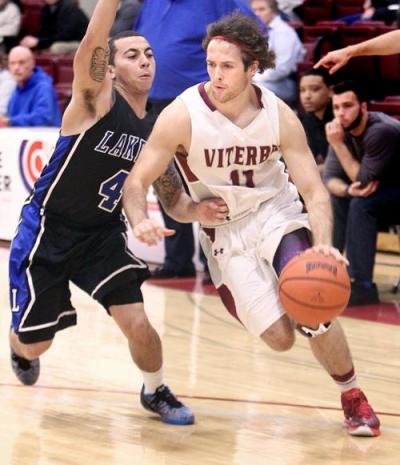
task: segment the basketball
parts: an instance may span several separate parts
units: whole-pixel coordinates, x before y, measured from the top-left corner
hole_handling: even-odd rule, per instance
[[[348,303],[350,295],[350,280],[345,265],[336,260],[333,256],[327,256],[314,252],[295,256],[283,269],[279,278],[279,295],[281,303],[288,314],[299,323],[310,326],[315,326],[330,321],[336,317],[344,310]]]

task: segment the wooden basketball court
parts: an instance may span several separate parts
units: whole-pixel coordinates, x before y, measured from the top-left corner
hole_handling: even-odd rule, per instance
[[[351,438],[343,426],[338,389],[313,358],[305,338],[298,336],[295,347],[287,353],[275,353],[247,333],[227,313],[210,287],[205,295],[199,281],[184,280],[165,283],[178,289],[147,283],[144,287],[146,306],[150,318],[162,337],[164,345],[166,380],[175,393],[196,412],[196,424],[188,427],[166,425],[141,408],[138,394],[141,387],[141,375],[130,360],[125,341],[112,321],[102,309],[75,287],[72,299],[78,311],[78,326],[60,333],[50,351],[41,358],[42,370],[38,383],[33,387],[21,386],[11,371],[7,336],[10,318],[8,307],[7,274],[8,249],[0,248],[1,285],[0,290],[0,465],[70,465],[85,464],[108,465],[306,465],[339,464],[400,465],[400,314],[399,297],[389,293],[392,282],[399,273],[400,258],[395,255],[379,255],[376,275],[385,304],[371,308],[354,309],[341,319],[349,338],[360,383],[381,418],[383,434],[378,438]]]

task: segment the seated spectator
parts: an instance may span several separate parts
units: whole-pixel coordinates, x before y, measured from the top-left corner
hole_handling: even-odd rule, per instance
[[[11,74],[8,70],[4,65],[4,57],[0,55],[0,116],[3,116],[7,114],[7,108],[9,100],[16,86],[16,82]]]
[[[392,0],[365,0],[362,13],[355,14],[338,18],[344,21],[348,24],[352,24],[357,21],[383,21],[389,26],[396,18],[396,10],[388,8],[391,4],[396,5],[399,3]]]
[[[328,71],[324,68],[316,69],[313,68],[306,71],[302,76],[299,83],[299,91],[300,101],[305,113],[299,116],[304,127],[309,145],[312,151],[321,173],[322,173],[324,164],[327,154],[329,145],[326,137],[325,128],[326,123],[331,121],[333,118],[331,99],[331,78]]]
[[[350,305],[374,304],[379,302],[378,292],[373,280],[373,274],[378,226],[400,223],[400,122],[382,113],[368,111],[366,102],[357,86],[351,82],[345,82],[334,86],[332,100],[335,119],[326,125],[327,138],[330,145],[325,165],[324,179],[331,194],[334,216],[334,230],[333,245],[341,251],[345,248],[350,265],[349,272],[352,279]]]
[[[0,117],[0,125],[5,126],[60,126],[61,120],[61,115],[58,103],[57,96],[52,84],[52,78],[48,75],[39,67],[35,65],[34,57],[30,49],[21,46],[17,46],[11,50],[8,59],[8,67],[17,84],[17,86],[12,94],[8,104],[7,115]]]
[[[21,14],[19,8],[12,1],[8,0],[0,0],[0,47],[2,52],[7,51],[4,43],[6,39],[15,37],[19,34],[21,18]]]
[[[121,0],[119,8],[117,12],[115,21],[110,32],[110,38],[120,32],[133,29],[138,14],[141,7],[141,3],[137,0]]]
[[[301,19],[301,15],[302,7],[304,0],[278,0],[278,7],[280,12],[283,13],[288,20],[297,20]]]
[[[47,49],[52,53],[71,53],[75,52],[79,45],[79,43],[85,34],[88,23],[88,19],[84,12],[79,8],[78,3],[74,0],[45,0],[46,4],[42,10],[40,22],[40,29],[37,37],[31,36],[26,36],[21,40],[20,45],[33,49],[38,49],[40,50]]]
[[[251,0],[250,5],[254,12],[267,27],[269,31],[268,36],[269,47],[275,52],[276,58],[275,69],[268,69],[262,73],[257,73],[254,77],[254,82],[267,88],[272,91],[280,98],[290,105],[292,105],[296,102],[297,96],[296,72],[298,63],[301,61],[304,55],[304,50],[301,42],[295,30],[289,25],[279,16],[278,5],[276,0]]]

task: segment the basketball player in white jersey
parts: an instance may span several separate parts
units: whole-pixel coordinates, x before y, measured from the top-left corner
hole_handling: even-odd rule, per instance
[[[164,206],[168,212],[173,207],[176,220],[185,222],[198,220],[196,203],[209,197],[220,197],[225,202],[218,206],[219,224],[202,224],[201,241],[208,259],[211,276],[227,309],[253,334],[258,336],[275,351],[290,350],[295,340],[293,325],[280,304],[277,291],[277,277],[286,263],[295,255],[307,249],[334,256],[341,261],[346,261],[331,245],[332,220],[329,196],[322,183],[300,122],[290,108],[269,91],[255,86],[251,81],[255,73],[273,65],[273,57],[257,24],[240,14],[235,14],[210,25],[203,44],[207,54],[207,63],[210,81],[190,88],[184,92],[162,112],[138,161],[128,177],[124,189],[124,206],[137,238],[150,245],[154,244],[170,231],[148,218],[145,201],[147,189],[171,162],[173,154],[187,182],[192,200],[185,193],[177,178],[162,185]],[[334,321],[315,328],[299,327],[300,332],[308,337],[315,357],[336,382],[340,390],[346,425],[350,434],[360,436],[379,436],[379,421],[357,383],[349,348],[340,324]],[[308,213],[304,214],[297,188],[303,197]],[[289,182],[282,155],[294,184]]]

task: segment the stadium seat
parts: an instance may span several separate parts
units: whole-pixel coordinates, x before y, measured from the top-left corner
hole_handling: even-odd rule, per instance
[[[304,23],[308,25],[312,25],[321,20],[328,20],[332,18],[333,10],[333,0],[306,0],[303,5],[303,19]]]
[[[47,54],[37,54],[35,55],[36,65],[38,65],[39,66],[51,76],[53,77],[54,81],[55,81],[57,77],[56,74],[56,64],[53,57]]]
[[[400,101],[389,101],[385,100],[383,101],[371,101],[369,105],[369,110],[372,111],[376,111],[385,113],[399,120],[400,120]]]

